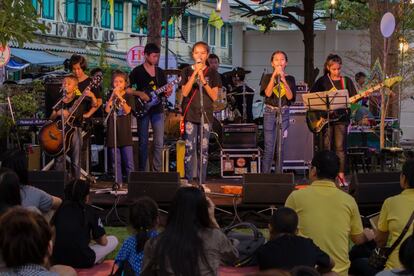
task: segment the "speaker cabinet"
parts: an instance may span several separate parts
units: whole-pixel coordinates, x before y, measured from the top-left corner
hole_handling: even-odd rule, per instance
[[[177,189],[179,188],[180,182],[179,173],[175,172],[130,172],[128,179],[128,200],[134,200],[142,196],[148,196],[155,200],[156,202],[161,203],[169,203],[173,198]]]
[[[243,204],[256,204],[269,205],[273,204],[280,205],[284,205],[287,198],[294,189],[294,173],[288,173],[286,174],[244,174],[243,179],[243,196],[242,200]]]
[[[306,169],[308,164],[312,160],[314,147],[313,146],[314,142],[314,138],[313,133],[309,131],[306,122],[306,110],[302,108],[295,107],[291,107],[290,110],[289,122],[288,135],[284,141],[283,148],[284,159],[283,166],[284,169]]]
[[[374,173],[366,173],[354,174],[351,181],[350,186],[350,194],[354,196],[355,199],[358,204],[368,205],[372,206],[377,205],[381,206],[385,199],[392,196],[399,194],[402,190],[400,186],[400,172],[376,172]]]
[[[28,171],[28,182],[29,184],[46,192],[49,194],[64,199],[64,192],[65,180],[63,171]]]

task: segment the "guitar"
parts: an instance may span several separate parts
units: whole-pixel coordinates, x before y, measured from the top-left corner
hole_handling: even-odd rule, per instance
[[[140,118],[146,115],[150,109],[151,108],[161,102],[159,95],[167,90],[168,85],[174,85],[180,82],[182,77],[178,77],[178,78],[155,90],[148,90],[144,91],[148,96],[151,99],[147,101],[144,101],[139,97],[137,95],[136,92],[131,92],[129,93],[135,96],[136,96],[135,103],[135,111],[132,113],[138,118]]]
[[[63,153],[63,143],[65,143],[65,152],[69,151],[73,135],[75,128],[73,125],[75,118],[74,114],[86,96],[86,92],[88,89],[97,88],[103,80],[102,74],[96,74],[93,78],[90,84],[86,87],[81,96],[77,99],[69,110],[69,114],[65,121],[63,126],[62,121],[60,118],[52,122],[46,124],[40,129],[39,134],[39,142],[44,152],[49,155],[55,157]],[[63,128],[65,131],[65,137],[63,137]]]
[[[331,122],[335,122],[340,120],[346,116],[349,116],[349,109],[345,110],[340,110],[336,112],[330,112],[328,120],[328,115],[326,111],[314,110],[308,110],[306,114],[306,119],[307,125],[310,131],[314,133],[318,133],[323,130],[326,125]],[[354,96],[349,98],[349,103],[355,103],[360,100],[370,95],[377,90],[385,86],[389,88],[398,82],[402,81],[402,77],[398,76],[396,77],[389,78],[378,84]]]

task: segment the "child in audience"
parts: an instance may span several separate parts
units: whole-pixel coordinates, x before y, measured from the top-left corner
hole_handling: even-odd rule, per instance
[[[304,266],[313,267],[317,266],[321,271],[326,272],[330,270],[334,266],[333,262],[328,255],[315,245],[311,239],[301,237],[297,235],[298,229],[298,217],[295,211],[290,208],[282,207],[277,210],[273,215],[270,220],[269,226],[270,240],[259,249],[258,254],[258,261],[260,270],[264,270],[276,268],[279,269],[289,270],[297,266]]]
[[[52,239],[52,230],[46,220],[39,213],[20,207],[15,207],[10,209],[0,217],[0,245],[2,256],[7,267],[6,271],[1,271],[0,275],[7,276],[24,276],[28,275],[49,276],[58,276],[60,275],[70,276],[77,275],[73,268],[65,266],[58,266],[50,267],[49,258],[51,254],[53,246]]]
[[[26,154],[24,151],[13,151],[3,157],[4,159],[2,162],[2,167],[8,168],[13,171],[18,175],[18,183],[20,183],[21,205],[25,207],[37,208],[46,218],[48,221],[52,217],[55,211],[60,205],[63,201],[59,198],[51,195],[33,186],[29,185],[28,180],[28,162]]]
[[[65,188],[65,200],[57,211],[52,219],[52,223],[55,227],[56,236],[52,259],[55,264],[63,264],[78,268],[88,268],[101,261],[116,248],[118,241],[115,236],[106,236],[102,222],[91,205],[87,204],[89,200],[89,190],[90,186],[89,182],[82,180],[74,180],[67,184]],[[97,244],[90,244],[92,238]]]
[[[16,173],[6,168],[0,168],[0,216],[4,212],[9,208],[17,205],[21,205],[21,200],[18,175],[17,177]]]
[[[130,271],[131,275],[133,270],[134,275],[140,275],[142,266],[144,246],[147,240],[158,235],[157,231],[155,229],[158,223],[158,207],[155,201],[148,197],[143,197],[134,202],[129,208],[129,221],[130,227],[134,229],[135,234],[126,239],[123,244],[115,259],[116,264],[120,267],[123,267],[124,272]]]

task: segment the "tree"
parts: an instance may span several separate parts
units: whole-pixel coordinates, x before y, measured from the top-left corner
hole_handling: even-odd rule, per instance
[[[197,3],[201,0],[191,0],[187,1],[175,0],[151,0],[147,1],[148,5],[148,11],[143,11],[140,15],[141,19],[138,19],[141,23],[139,26],[148,28],[148,38],[147,42],[151,42],[157,44],[159,47],[161,44],[161,39],[162,21],[168,21],[172,17],[177,17],[184,13],[185,9],[189,6]],[[142,21],[142,16],[147,16],[147,20]],[[146,21],[146,25],[141,24]],[[164,3],[164,8],[162,7],[162,3]],[[167,26],[167,24],[164,25]]]
[[[315,5],[323,0],[311,0],[291,1],[290,6],[283,7],[281,14],[272,14],[271,10],[255,10],[245,3],[239,0],[235,0],[239,5],[243,9],[246,11],[245,16],[255,16],[256,18],[255,23],[265,26],[267,32],[272,26],[273,28],[275,20],[280,20],[294,24],[302,33],[305,52],[304,59],[304,78],[306,83],[311,86],[318,74],[318,69],[314,68],[314,39],[315,35],[314,30],[314,22],[317,20],[326,18],[327,17],[315,15]],[[264,4],[271,1],[269,0],[265,0],[260,3]]]
[[[32,41],[35,36],[34,32],[38,30],[45,32],[45,25],[39,22],[38,21],[39,16],[36,12],[31,1],[13,0],[0,0],[0,44],[5,45],[11,41],[16,41],[21,46],[28,41]],[[41,1],[38,1],[41,5]]]

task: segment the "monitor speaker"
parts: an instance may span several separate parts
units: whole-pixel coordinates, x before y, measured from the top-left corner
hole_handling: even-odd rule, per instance
[[[381,206],[385,199],[392,196],[399,194],[402,190],[400,186],[400,172],[375,172],[373,173],[364,173],[354,174],[351,181],[349,190],[351,195],[353,195],[355,199],[358,204],[369,205],[377,205]]]
[[[134,200],[143,196],[148,196],[155,200],[156,202],[161,203],[169,203],[173,198],[177,189],[179,188],[180,184],[180,180],[179,173],[175,172],[139,172],[135,171],[130,173],[128,179],[128,200]]]
[[[48,194],[64,199],[64,193],[65,179],[63,171],[28,171],[28,184],[40,189],[48,193]]]
[[[294,189],[294,173],[287,173],[285,174],[244,174],[243,179],[243,196],[242,200],[243,204],[250,204],[273,205],[271,204],[280,205],[284,205],[287,198]]]

